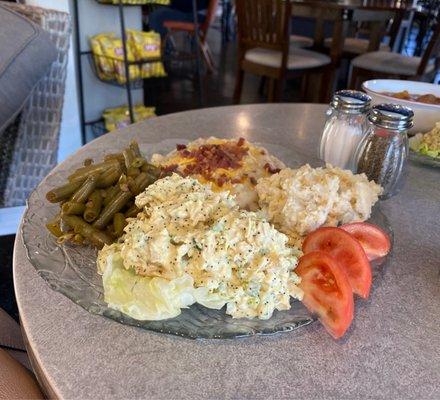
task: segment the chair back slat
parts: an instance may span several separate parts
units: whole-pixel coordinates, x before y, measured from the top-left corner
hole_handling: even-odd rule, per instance
[[[240,45],[246,48],[259,47],[282,51],[285,47],[289,40],[289,33],[288,29],[291,15],[291,7],[290,2],[281,0],[236,0],[236,7],[238,26],[238,37]]]
[[[430,40],[422,56],[422,58],[418,68],[417,75],[420,76],[424,75],[429,62],[432,59],[434,59],[437,67],[439,66],[440,58],[440,22],[438,22],[434,29]]]

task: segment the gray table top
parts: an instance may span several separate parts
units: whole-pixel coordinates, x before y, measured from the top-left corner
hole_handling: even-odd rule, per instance
[[[194,341],[145,331],[90,314],[60,294],[51,290],[27,260],[21,239],[17,234],[14,258],[15,288],[23,327],[38,370],[39,377],[56,396],[64,398],[173,398],[186,399],[209,398],[424,398],[440,398],[440,205],[440,171],[411,164],[407,183],[401,193],[382,205],[395,231],[394,256],[386,271],[374,284],[370,299],[366,302],[357,301],[354,324],[343,340],[335,341],[316,323],[290,333],[226,341]],[[84,155],[103,145],[113,150],[120,148],[134,137],[143,143],[170,138],[194,138],[211,135],[222,137],[243,136],[252,141],[274,143],[284,146],[295,146],[311,156],[315,155],[320,132],[323,126],[325,105],[284,104],[280,105],[256,105],[215,108],[175,114],[140,123],[120,132],[110,133],[86,146],[82,151]]]

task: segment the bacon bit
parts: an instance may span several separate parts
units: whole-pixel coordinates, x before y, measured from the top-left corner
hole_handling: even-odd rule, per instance
[[[192,158],[194,161],[186,165],[183,171],[183,176],[186,176],[196,174],[202,175],[205,179],[212,181],[214,172],[220,168],[225,169],[237,169],[241,167],[241,161],[244,156],[248,154],[248,148],[232,143],[226,143],[222,144],[210,144],[202,145],[191,151],[187,149],[179,152],[180,155],[185,158]],[[227,176],[222,174],[217,183],[221,186],[231,179]]]
[[[183,150],[187,148],[188,147],[184,144],[176,144],[176,147],[177,151]]]
[[[263,148],[260,152],[261,155],[266,155],[266,152]]]
[[[281,169],[273,167],[268,163],[267,162],[264,166],[264,167],[269,173],[274,174],[275,174],[281,171]]]
[[[217,185],[221,188],[228,179],[228,177],[224,174],[222,174],[216,181]]]
[[[251,183],[251,184],[256,185],[257,184],[257,180],[253,177],[250,177],[249,179]]]
[[[245,142],[245,139],[242,137],[240,137],[237,143],[237,146],[241,147]]]
[[[172,165],[165,166],[161,168],[160,178],[162,178],[170,175],[175,172],[177,172],[178,166],[177,164],[170,164]]]

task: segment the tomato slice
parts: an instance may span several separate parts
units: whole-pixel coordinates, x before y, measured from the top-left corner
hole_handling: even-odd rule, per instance
[[[368,297],[371,288],[372,276],[371,267],[367,257],[360,243],[348,233],[340,228],[330,227],[322,227],[308,234],[303,244],[303,252],[306,254],[315,251],[323,251],[333,256],[346,273],[353,292],[364,298]]]
[[[382,229],[375,225],[363,222],[358,222],[354,223],[346,224],[339,227],[352,235],[362,246],[369,260],[374,260],[385,256],[389,253],[391,246],[390,237]]]
[[[315,251],[302,256],[295,271],[301,278],[300,286],[304,292],[303,303],[310,312],[317,315],[320,321],[328,332],[336,339],[342,337],[349,327],[352,321],[354,308],[353,295],[351,287],[346,274],[334,258],[323,252]]]

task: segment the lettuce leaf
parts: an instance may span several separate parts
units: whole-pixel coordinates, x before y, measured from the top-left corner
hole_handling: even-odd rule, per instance
[[[181,313],[181,308],[186,308],[195,302],[194,294],[193,281],[192,277],[187,274],[173,280],[169,280],[158,277],[145,277],[134,274],[134,271],[125,269],[119,252],[114,252],[105,256],[105,265],[100,264],[100,268],[103,272],[104,299],[110,307],[139,320],[159,320],[176,317]]]

